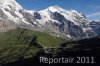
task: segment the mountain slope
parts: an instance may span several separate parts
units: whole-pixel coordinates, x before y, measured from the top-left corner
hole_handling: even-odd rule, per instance
[[[89,27],[89,20],[85,17],[86,16],[74,10],[66,10],[58,6],[52,6],[50,7],[49,7],[46,9],[39,11],[33,12],[34,19],[35,17],[37,22],[36,24],[43,28],[44,30],[45,31],[51,33],[51,35],[52,35],[65,38],[72,38],[70,39],[79,38],[87,38],[92,37],[96,35],[92,29],[93,28]]]
[[[77,12],[78,11],[72,10],[66,10],[58,6],[52,6],[40,11],[28,11],[23,8],[14,0],[0,0],[0,32],[2,32],[13,29],[16,29],[17,27],[24,28],[31,30],[34,30],[48,33],[52,35],[53,36],[61,37],[65,39],[74,39],[78,38],[79,39],[88,38],[92,37],[96,35],[92,29],[93,28],[89,27],[89,22],[87,18],[82,14]]]
[[[10,30],[6,32],[1,32],[0,35],[0,44],[1,46],[5,46],[9,45],[7,46],[12,45],[20,45],[18,44],[23,45],[27,45],[28,46],[31,42],[33,37],[36,36],[37,40],[37,44],[38,42],[39,44],[44,46],[47,47],[54,47],[58,46],[62,43],[63,43],[64,40],[60,38],[54,37],[46,33],[42,32],[35,31],[31,30],[23,29],[17,28],[19,29]]]
[[[0,60],[1,58],[0,63],[0,65],[7,63],[14,62],[20,60],[28,59],[34,57],[35,57],[39,54],[45,53],[44,52],[44,48],[53,47],[58,47],[62,42],[63,44],[64,40],[60,38],[54,37],[46,33],[37,31],[30,30],[17,28],[17,29],[10,30],[6,32],[0,32]]]
[[[35,47],[31,47],[24,45],[17,45],[13,46],[8,46],[7,48],[7,46],[2,49],[0,49],[0,57],[1,61],[0,59],[0,65],[2,66],[4,64],[14,62],[20,60],[24,59],[22,60],[29,58],[35,57],[38,53],[40,53],[45,52],[40,48]]]
[[[59,46],[61,47],[55,48],[48,48],[46,53],[43,55],[42,56],[47,57],[59,58],[60,57],[69,57],[67,56],[73,57],[73,58],[78,56],[79,57],[84,57],[82,56],[86,57],[90,57],[89,58],[93,57],[96,59],[93,61],[97,63],[95,64],[99,64],[100,62],[100,58],[99,60],[100,56],[100,52],[99,54],[100,50],[100,36],[98,36],[96,37],[87,39],[75,41],[69,42],[64,43]],[[37,57],[41,57],[42,52],[41,55],[40,53],[36,58],[32,57],[27,59],[19,59],[18,61],[11,63],[6,64],[3,66],[7,65],[12,66],[20,66],[27,65],[32,66],[36,64],[37,65],[41,65],[41,63],[39,63],[39,59]],[[45,63],[44,65],[46,65]],[[62,66],[62,63],[61,64]]]
[[[34,29],[35,25],[32,23],[35,21],[34,18],[31,17],[33,16],[24,9],[14,0],[0,0],[0,23],[1,27],[0,25],[1,28],[0,29],[2,32],[2,29],[3,28],[3,30],[7,31],[8,30],[15,29],[17,27],[30,29]],[[11,25],[9,27],[9,24],[13,24]],[[12,26],[12,28],[8,28],[11,26]],[[5,24],[5,27],[2,25]]]
[[[97,32],[97,35],[100,35],[100,21],[93,21],[89,23],[89,26],[93,29],[96,34]]]

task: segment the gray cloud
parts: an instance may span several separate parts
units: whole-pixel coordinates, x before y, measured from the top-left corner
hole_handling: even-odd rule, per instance
[[[100,9],[100,6],[88,6],[88,7]]]
[[[100,11],[98,12],[97,12],[87,15],[87,17],[91,17],[98,16],[100,15]]]

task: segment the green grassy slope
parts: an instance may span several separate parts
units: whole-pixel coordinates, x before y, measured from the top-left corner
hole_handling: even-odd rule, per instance
[[[29,58],[34,57],[38,52],[43,51],[38,48],[33,47],[31,48],[27,46],[23,45],[15,45],[17,46],[4,47],[4,48],[0,50],[0,64],[3,64],[17,61],[17,60]]]
[[[24,29],[17,28],[19,29],[9,30],[8,32],[4,32],[0,33],[0,64],[6,64],[4,63],[14,62],[20,59],[21,57],[21,59],[24,58],[22,59],[33,57],[39,52],[44,52],[44,51],[41,46],[41,49],[40,46],[42,45],[46,47],[55,47],[60,45],[63,41],[63,39],[55,37],[52,36],[46,33],[36,31]],[[35,44],[34,41],[35,40],[31,40],[35,37],[37,36],[37,40]],[[32,44],[31,46],[29,45]]]
[[[31,40],[34,35],[37,36],[37,43],[42,44],[44,46],[49,47],[53,47],[57,46],[62,43],[63,43],[63,39],[55,37],[52,36],[46,33],[35,31],[24,29],[14,29],[16,30],[11,30],[9,31],[4,33],[0,33],[0,45],[4,46],[5,45],[13,45],[20,44],[24,44],[28,45],[31,41]]]

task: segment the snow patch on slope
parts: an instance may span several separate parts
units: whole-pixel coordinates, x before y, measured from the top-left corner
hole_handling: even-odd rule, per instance
[[[66,10],[58,6],[53,6],[49,7],[43,10],[37,11],[41,16],[41,19],[37,20],[39,19],[36,20],[40,22],[41,25],[42,23],[42,25],[49,21],[50,21],[59,23],[61,22],[58,22],[56,19],[56,22],[53,18],[52,20],[51,17],[52,13],[57,12],[65,17],[65,19],[70,21],[74,23],[75,25],[79,25],[80,27],[80,23],[78,22],[87,22],[88,20],[80,13],[74,10]],[[31,13],[35,13],[33,12],[31,11]],[[34,15],[33,14],[33,16],[34,16]]]
[[[5,8],[9,10],[15,10],[17,11],[23,8],[14,0],[0,0],[0,7],[4,8],[5,10]]]

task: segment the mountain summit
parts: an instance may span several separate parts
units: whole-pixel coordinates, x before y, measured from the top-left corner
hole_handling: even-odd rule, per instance
[[[55,36],[67,38],[72,38],[73,36],[73,38],[77,37],[79,38],[83,37],[81,38],[91,37],[95,35],[96,35],[92,29],[93,28],[89,27],[89,21],[83,14],[78,12],[74,10],[67,10],[62,8],[58,6],[51,6],[47,8],[46,9],[34,12],[33,11],[33,15],[37,22],[37,26],[38,25],[44,29],[45,31],[50,33]]]
[[[47,10],[53,12],[62,12],[66,10],[56,5],[55,6],[51,6],[46,9]]]
[[[0,32],[9,30],[18,28],[18,27],[22,28],[26,28],[27,29],[40,31],[49,33],[50,34],[53,36],[55,36],[65,38],[72,38],[70,39],[79,38],[87,38],[92,37],[96,35],[92,29],[93,28],[89,27],[89,22],[87,18],[82,14],[74,10],[67,10],[60,7],[56,5],[57,6],[51,6],[43,10],[37,11],[29,11],[24,9],[14,0],[0,0]]]

